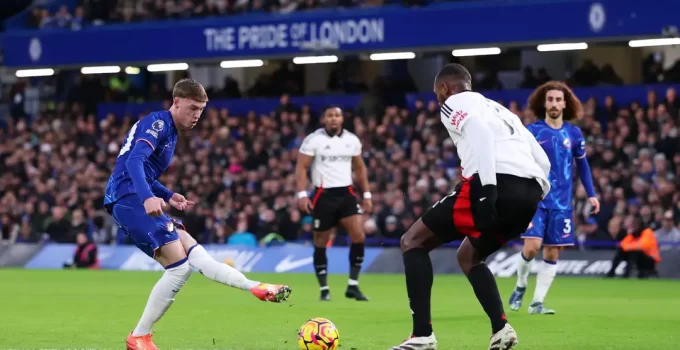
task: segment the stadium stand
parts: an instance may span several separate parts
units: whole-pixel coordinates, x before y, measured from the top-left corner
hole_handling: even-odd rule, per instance
[[[310,240],[311,220],[298,212],[295,206],[293,171],[296,151],[304,135],[318,127],[319,103],[308,97],[297,104],[285,96],[264,103],[269,113],[244,112],[263,101],[218,101],[205,112],[203,119],[189,137],[179,142],[176,162],[162,181],[200,203],[194,210],[180,214],[190,232],[204,243],[228,243],[233,233],[250,232],[259,240],[274,232],[291,241]],[[128,243],[102,209],[102,192],[125,133],[143,109],[130,115],[108,113],[105,105],[100,106],[97,117],[88,96],[73,97],[80,91],[92,91],[92,82],[82,81],[67,94],[71,101],[44,105],[34,119],[15,107],[14,116],[0,131],[0,190],[2,240],[14,242],[35,242],[43,240],[74,243],[77,233],[86,232],[98,243]],[[679,242],[680,194],[676,189],[680,182],[680,156],[677,124],[679,119],[680,104],[674,86],[633,87],[577,89],[586,106],[584,118],[579,122],[587,136],[589,160],[602,202],[602,213],[591,217],[584,192],[580,187],[576,197],[576,226],[581,244],[592,241],[610,246],[626,234],[621,224],[626,216],[640,213],[648,226],[658,231],[659,240]],[[402,108],[378,103],[347,106],[346,126],[362,139],[376,205],[374,214],[366,218],[365,227],[373,244],[394,244],[407,227],[434,202],[451,190],[460,179],[460,169],[453,145],[439,126],[438,109],[428,94],[407,96],[410,103]],[[498,99],[505,99],[512,110],[527,123],[534,119],[530,112],[521,109],[528,91],[496,92]],[[356,104],[361,99],[325,97],[323,101],[343,101]],[[23,80],[15,84],[14,91],[20,91]],[[232,114],[231,105],[244,114]],[[370,110],[380,111],[377,115],[363,113]],[[111,94],[110,89],[101,86],[101,90]],[[344,238],[339,238],[336,244],[344,244]],[[162,107],[160,103],[145,108]]]

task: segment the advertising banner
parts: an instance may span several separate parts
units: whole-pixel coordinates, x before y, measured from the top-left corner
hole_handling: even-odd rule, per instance
[[[679,23],[677,15],[680,10],[680,2],[673,0],[656,0],[653,6],[642,6],[634,0],[490,1],[436,3],[424,8],[404,8],[400,6],[346,10],[337,9],[295,13],[217,17],[193,20],[156,22],[88,27],[75,31],[66,29],[24,30],[9,30],[5,36],[5,65],[12,67],[50,67],[64,65],[84,65],[166,61],[200,60],[204,59],[285,56],[308,53],[313,48],[342,53],[388,51],[424,48],[441,48],[522,42],[585,40],[589,39],[639,36],[660,36],[663,31]]]
[[[288,245],[280,247],[259,248],[225,245],[204,245],[209,254],[219,261],[231,260],[236,268],[244,272],[267,272],[271,273],[302,272],[308,272],[313,273],[313,247],[294,245]],[[134,246],[98,246],[101,267],[105,269],[126,270],[154,270],[159,271],[163,269],[156,261],[149,257]],[[65,261],[72,259],[75,249],[75,245],[69,244],[48,244],[24,266],[30,269],[61,269]],[[328,273],[349,273],[348,248],[339,248],[327,248],[328,263]],[[367,248],[365,253],[364,266],[364,271],[380,253],[382,249],[376,248]]]
[[[218,261],[230,261],[242,272],[283,273],[313,273],[313,247],[294,244],[279,247],[262,248],[222,245],[205,245],[206,250]],[[61,269],[65,261],[72,259],[76,246],[71,244],[49,244],[44,246],[28,245],[14,245],[11,249],[0,249],[0,266],[24,266],[30,269]],[[558,265],[558,275],[587,276],[603,276],[610,270],[614,250],[590,250],[586,251],[568,250],[561,253]],[[163,268],[154,260],[143,253],[133,246],[99,246],[99,257],[102,269],[127,270],[148,270],[159,271]],[[372,273],[404,273],[402,254],[398,247],[378,248],[371,247],[366,249],[363,272]],[[518,249],[506,248],[487,258],[487,265],[497,277],[513,277],[516,273],[516,261],[521,257]],[[456,262],[456,248],[440,248],[430,253],[434,271],[438,274],[458,274],[462,272]],[[662,261],[658,267],[660,278],[680,278],[680,247],[662,251]],[[349,270],[348,257],[349,251],[347,247],[327,248],[328,262],[328,273],[333,274],[347,274]],[[626,267],[623,262],[616,271],[617,275],[621,275]],[[541,264],[533,263],[530,271],[535,274]]]
[[[41,245],[35,244],[29,244],[17,243],[19,244],[6,245],[0,246],[0,267],[23,267],[27,263],[42,249]]]
[[[586,251],[569,250],[561,252],[557,266],[559,275],[586,276],[605,276],[611,267],[611,262],[614,255],[614,250],[590,250]],[[516,263],[520,256],[520,251],[512,248],[506,248],[491,255],[486,262],[492,272],[498,277],[516,277]],[[456,249],[450,248],[433,250],[430,255],[435,273],[444,274],[457,274],[462,273],[456,259]],[[366,271],[370,273],[403,273],[404,268],[402,263],[395,264],[395,261],[401,261],[401,252],[396,249],[385,249]],[[680,278],[680,249],[662,251],[662,261],[658,267],[660,278]],[[615,274],[620,275],[624,272],[626,264],[625,262],[618,266]],[[531,274],[537,273],[541,265],[534,262],[531,266]]]

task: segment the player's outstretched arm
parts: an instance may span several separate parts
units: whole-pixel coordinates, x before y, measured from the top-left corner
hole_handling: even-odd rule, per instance
[[[299,153],[296,165],[295,176],[298,201],[298,206],[301,211],[308,213],[310,213],[312,209],[312,204],[308,197],[306,190],[307,186],[307,176],[308,170],[312,163],[313,157],[307,154]]]
[[[169,202],[172,197],[174,193],[167,188],[157,180],[156,180],[152,183],[151,188],[151,190],[153,194],[157,197],[161,198],[167,202]]]

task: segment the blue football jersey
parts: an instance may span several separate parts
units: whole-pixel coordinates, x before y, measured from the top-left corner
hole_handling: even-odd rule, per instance
[[[551,185],[551,189],[547,196],[540,203],[539,208],[565,210],[572,208],[573,188],[574,159],[585,157],[585,141],[581,130],[575,125],[565,122],[560,129],[554,129],[548,125],[544,120],[540,120],[527,127],[547,154],[551,164],[549,179]]]
[[[135,123],[128,132],[124,140],[112,174],[108,182],[105,195],[105,205],[114,203],[124,196],[136,192],[126,165],[128,158],[136,144],[141,141],[148,144],[153,151],[144,164],[144,173],[148,184],[152,189],[152,185],[169,166],[175,151],[178,136],[178,132],[169,111],[157,111],[152,113]]]

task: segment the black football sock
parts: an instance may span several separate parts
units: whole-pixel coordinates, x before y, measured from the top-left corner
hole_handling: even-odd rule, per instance
[[[430,336],[433,332],[431,320],[430,299],[431,301],[431,291],[433,283],[433,273],[432,264],[427,250],[422,248],[417,248],[406,251],[403,255],[405,270],[407,289],[413,321],[413,328],[412,335],[417,337]]]
[[[352,243],[350,247],[349,259],[350,267],[350,272],[348,286],[354,286],[358,285],[358,280],[359,276],[362,266],[364,258],[365,244],[363,243]]]
[[[328,290],[327,277],[327,263],[326,248],[315,247],[314,251],[313,260],[316,275],[320,286],[322,291],[324,290]]]
[[[503,306],[496,282],[492,272],[489,269],[486,264],[481,263],[471,267],[467,277],[474,290],[476,296],[491,321],[492,329],[494,334],[502,329],[508,321],[504,312]]]

